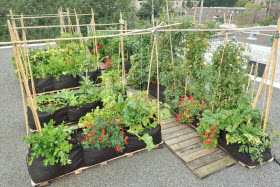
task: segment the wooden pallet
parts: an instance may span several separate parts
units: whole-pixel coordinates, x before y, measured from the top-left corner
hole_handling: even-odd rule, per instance
[[[141,149],[140,149],[130,153],[127,153],[118,157],[113,158],[103,162],[90,166],[83,167],[76,170],[63,175],[53,179],[39,183],[34,183],[31,179],[31,185],[34,186],[47,186],[53,181],[59,178],[66,176],[70,174],[79,174],[83,172],[84,170],[97,166],[101,165],[100,166],[108,165],[107,164],[108,162],[124,157],[131,157],[136,153],[143,151],[144,151],[147,149],[145,148]],[[162,143],[163,145],[163,140],[161,143],[154,146],[154,149],[160,148],[159,147]]]
[[[170,150],[177,156],[184,161],[187,167],[188,167],[201,179],[212,174],[213,173],[222,169],[231,166],[237,162],[229,156],[228,156],[226,152],[218,148],[205,149],[203,146],[202,141],[195,130],[187,125],[177,122],[174,114],[172,118],[164,120],[165,124],[162,127],[162,136],[165,143]]]

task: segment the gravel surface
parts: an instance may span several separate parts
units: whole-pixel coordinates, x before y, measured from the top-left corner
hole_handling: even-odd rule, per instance
[[[186,167],[184,163],[173,154],[169,149],[165,147],[166,148],[154,150],[150,152],[140,152],[129,158],[122,158],[108,163],[107,165],[94,167],[84,171],[78,175],[72,174],[54,181],[51,186],[96,186],[100,187],[105,186],[151,186],[155,187],[160,186],[256,186],[280,186],[279,179],[280,167],[275,161],[256,168],[252,170],[247,169],[238,164],[215,173],[208,177],[202,180],[196,177],[191,170]],[[0,137],[1,144],[0,145],[1,154],[0,161],[1,168],[0,173],[1,186],[9,187],[14,186],[30,186],[30,178],[27,168],[26,163],[27,145],[22,141],[22,137],[26,136],[25,123],[19,81],[15,78],[10,56],[13,53],[11,49],[0,49],[0,83],[1,91],[0,100],[2,105],[0,109],[1,115],[0,128],[1,132]],[[280,120],[278,120],[280,108],[280,90],[276,89],[274,91],[271,112],[271,121],[276,124],[278,131],[280,128]],[[280,158],[280,147],[278,142],[273,148],[273,152]]]

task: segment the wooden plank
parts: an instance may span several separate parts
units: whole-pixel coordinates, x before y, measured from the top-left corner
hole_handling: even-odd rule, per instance
[[[210,148],[208,149],[203,149],[187,155],[182,156],[182,159],[187,163],[199,158],[204,156],[215,152],[219,150],[218,148]]]
[[[217,171],[229,166],[233,165],[236,161],[231,158],[232,157],[227,156],[221,159],[204,166],[201,167],[194,170],[193,170],[196,175],[201,179]]]
[[[163,131],[165,129],[171,128],[176,126],[185,125],[181,123],[174,122],[174,123],[163,124],[162,127]]]
[[[186,128],[188,129],[185,129],[175,132],[167,134],[162,134],[163,140],[166,141],[172,138],[183,135],[186,135],[190,133],[194,133],[196,132],[192,129],[190,128]]]
[[[190,133],[181,135],[167,140],[164,142],[170,146],[177,143],[181,142],[197,137],[197,133],[196,132],[192,132]]]
[[[187,162],[187,166],[193,170],[194,170],[203,166],[211,163],[218,160],[223,158],[227,156],[227,155],[224,151],[220,150],[218,151],[217,151],[211,154],[209,154],[205,156],[201,157],[198,159],[192,161],[188,163]]]
[[[191,128],[185,125],[178,125],[171,128],[165,129],[162,130],[162,134],[166,134],[178,131],[185,129],[187,129]]]
[[[170,148],[171,148],[176,151],[176,150],[181,149],[188,146],[195,144],[199,142],[202,142],[200,138],[198,137],[197,137],[184,141],[182,141],[178,143],[171,145],[170,144]]]
[[[204,145],[203,147],[202,143],[199,143],[186,147],[183,148],[175,151],[177,155],[181,157],[181,156],[189,154],[195,152],[199,150],[204,149]]]
[[[178,118],[173,118],[175,117],[168,119],[164,120],[165,124],[172,123],[172,122],[176,122],[176,119]]]

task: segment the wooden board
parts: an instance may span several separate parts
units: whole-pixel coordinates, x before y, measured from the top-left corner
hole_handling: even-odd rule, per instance
[[[197,137],[197,133],[192,131],[191,133],[186,134],[179,136],[175,137],[171,139],[166,140],[165,143],[169,145],[170,146],[177,143],[181,142]]]
[[[173,138],[183,135],[185,135],[189,133],[194,132],[194,130],[189,128],[190,129],[185,129],[178,131],[173,132],[168,134],[162,134],[163,140],[167,140]]]
[[[236,163],[236,161],[231,158],[232,157],[227,156],[223,158],[211,163],[201,167],[194,170],[193,170],[196,175],[200,178],[203,178],[209,175],[210,174],[220,170],[224,168],[232,165]]]

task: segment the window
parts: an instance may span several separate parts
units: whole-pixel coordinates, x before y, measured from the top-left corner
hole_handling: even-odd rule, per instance
[[[176,2],[176,5],[178,5],[178,2]]]
[[[181,14],[179,11],[178,13],[179,17]]]
[[[182,12],[182,15],[185,15],[185,12]]]
[[[140,5],[142,5],[142,2],[140,2]]]
[[[223,11],[221,10],[217,10],[218,11],[215,11],[219,13]]]

